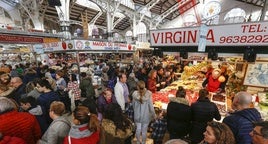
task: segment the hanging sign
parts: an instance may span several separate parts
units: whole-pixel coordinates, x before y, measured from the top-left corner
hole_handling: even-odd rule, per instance
[[[122,50],[126,51],[130,51],[134,50],[132,46],[130,48],[128,44],[124,43],[116,43],[110,42],[96,41],[80,40],[74,40],[75,48],[75,49],[80,50],[117,50],[122,51]]]
[[[206,25],[204,24],[202,24],[200,28],[199,34],[200,32],[198,47],[198,52],[205,52],[206,46],[206,36],[208,29]]]
[[[38,54],[43,54],[44,52],[43,45],[41,44],[37,44],[33,45],[33,49],[35,53],[36,52]]]
[[[39,37],[22,36],[18,35],[12,35],[4,34],[0,34],[0,42],[6,43],[4,42],[10,43],[14,43],[12,42],[19,43],[43,43],[43,38]]]
[[[209,46],[255,46],[253,45],[262,46],[268,46],[268,21],[263,22],[247,23],[236,24],[222,25],[212,26],[208,26],[208,30],[206,36],[206,45]],[[199,41],[199,27],[188,27],[186,28],[173,29],[151,30],[150,33],[150,38],[151,46],[155,47],[160,46],[197,46]]]

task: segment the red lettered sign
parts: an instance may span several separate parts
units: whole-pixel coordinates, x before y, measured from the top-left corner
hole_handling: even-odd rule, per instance
[[[43,38],[39,37],[22,36],[18,35],[12,35],[0,34],[0,42],[7,42],[22,43],[43,43]]]
[[[209,46],[250,46],[257,45],[261,46],[268,45],[268,21],[264,22],[249,23],[235,24],[222,25],[212,26],[208,26],[208,31],[206,35],[206,45]],[[188,27],[186,28],[170,29],[154,30],[150,31],[150,38],[151,46],[197,46],[199,41],[200,31],[200,27]]]

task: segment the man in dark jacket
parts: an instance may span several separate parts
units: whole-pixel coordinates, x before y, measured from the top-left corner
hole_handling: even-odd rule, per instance
[[[25,87],[26,87],[21,78],[19,77],[13,77],[10,82],[10,86],[14,88],[14,91],[7,97],[13,99],[18,103],[16,104],[19,104],[19,100],[26,95]]]
[[[233,113],[225,118],[224,117],[223,123],[227,124],[231,129],[234,135],[236,140],[236,144],[251,144],[252,140],[252,139],[249,134],[253,129],[253,123],[251,122],[257,121],[261,121],[261,116],[259,112],[254,108],[250,108],[250,103],[251,105],[252,98],[251,94],[250,94],[246,92],[238,92],[234,98],[232,106],[232,107],[237,111]]]

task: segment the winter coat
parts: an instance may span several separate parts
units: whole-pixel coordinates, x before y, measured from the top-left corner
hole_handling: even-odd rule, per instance
[[[86,123],[87,124],[77,125],[72,125],[71,129],[70,130],[69,135],[64,138],[64,140],[63,144],[97,144],[97,143],[99,140],[99,136],[100,132],[90,132],[88,128],[88,124]],[[69,143],[69,137],[71,143]]]
[[[156,118],[156,116],[153,105],[152,98],[152,92],[151,92],[148,90],[146,90],[145,94],[142,98],[142,104],[140,101],[140,95],[138,91],[134,91],[132,95],[133,99],[132,104],[133,104],[134,114],[134,122],[136,123],[140,123],[149,124],[152,119]]]
[[[221,118],[218,108],[215,103],[212,102],[207,98],[203,99],[200,99],[196,102],[191,105],[192,119],[192,127],[190,133],[190,135],[192,142],[197,143],[201,142],[204,138],[203,133],[205,132],[207,124],[207,122],[211,121],[215,118],[216,120],[220,120]]]
[[[28,93],[27,96],[30,96],[36,98],[34,99],[38,99],[38,97],[42,94],[36,89],[34,89]]]
[[[130,77],[127,79],[127,83],[126,81],[129,91],[130,94],[134,92],[137,88],[137,83],[136,78]]]
[[[104,113],[106,109],[109,104],[106,100],[104,96],[102,95],[98,97],[97,104],[98,112],[103,113]],[[114,95],[112,95],[112,99],[111,103],[117,103],[116,99]]]
[[[62,117],[58,117],[52,122],[40,141],[39,141],[40,143],[38,144],[61,144],[66,136],[67,136],[70,130],[71,126],[71,124],[66,118]]]
[[[0,133],[1,131],[4,135],[13,137],[17,137],[21,138],[25,140],[27,144],[36,144],[36,143],[41,137],[41,131],[38,122],[34,116],[28,113],[24,112],[18,112],[14,110],[15,111],[12,111],[0,114]]]
[[[24,96],[26,95],[26,90],[25,92],[26,88],[25,90],[26,87],[25,84],[21,84],[21,85],[12,91],[7,97],[13,99],[19,104],[19,100]]]
[[[261,121],[261,116],[259,112],[254,108],[250,108],[235,112],[228,116],[223,119],[223,123],[227,124],[230,128],[232,131],[234,135],[236,140],[236,144],[251,144],[252,140],[251,136],[249,134],[253,129],[254,128],[252,122]]]
[[[22,139],[17,137],[5,136],[0,140],[0,144],[28,144]]]
[[[41,106],[39,105],[35,106],[37,107],[31,108],[29,109],[28,112],[36,117],[37,120],[41,129],[41,134],[43,135],[46,131],[49,126],[47,122],[46,121],[46,120],[43,116],[43,112]]]
[[[80,83],[80,86],[79,86],[81,90],[81,95],[82,97],[86,97],[92,99],[95,97],[95,90],[92,84],[92,82],[90,78],[88,77],[84,78],[83,78]]]
[[[27,83],[33,81],[36,77],[37,79],[37,75],[35,70],[28,70],[25,74],[23,78],[23,82],[26,86]]]
[[[49,115],[49,111],[50,105],[53,101],[60,101],[60,99],[58,95],[58,94],[53,91],[52,91],[45,93],[41,94],[37,100],[38,104],[40,104],[41,107],[43,112],[43,115],[49,125],[52,121],[52,120]]]
[[[149,90],[153,93],[155,93],[157,90],[156,84],[157,84],[155,79],[153,79],[149,78],[147,82],[147,86],[148,90]]]
[[[182,138],[188,134],[189,134],[190,129],[191,125],[191,108],[189,105],[188,101],[184,98],[176,97],[172,97],[171,99],[170,97],[170,102],[167,107],[167,125],[169,133],[171,133],[177,136],[180,136],[177,138]]]
[[[101,130],[101,134],[100,143],[98,144],[124,144],[126,139],[132,135],[132,126],[131,126],[124,131],[120,129],[116,129],[114,122],[108,119],[103,119],[102,121]]]

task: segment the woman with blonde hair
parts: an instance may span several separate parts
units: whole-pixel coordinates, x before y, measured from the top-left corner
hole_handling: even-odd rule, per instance
[[[147,136],[147,132],[148,126],[152,118],[156,118],[156,116],[153,105],[152,98],[152,92],[146,89],[144,81],[138,81],[137,85],[137,89],[139,90],[134,91],[132,95],[133,97],[133,101],[132,101],[134,112],[134,121],[137,127],[136,132],[137,144],[141,144],[139,143],[145,144]],[[140,141],[140,135],[142,135],[142,141]]]
[[[88,108],[84,106],[77,106],[73,112],[73,124],[70,130],[69,135],[70,136],[65,137],[63,144],[72,144],[70,143],[77,144],[96,144],[99,140],[100,129],[100,125],[96,115],[90,112]]]
[[[208,124],[206,128],[206,131],[202,134],[204,134],[204,140],[199,144],[235,144],[235,139],[233,134],[231,130],[226,124],[218,122],[212,121],[210,122],[208,122]]]

